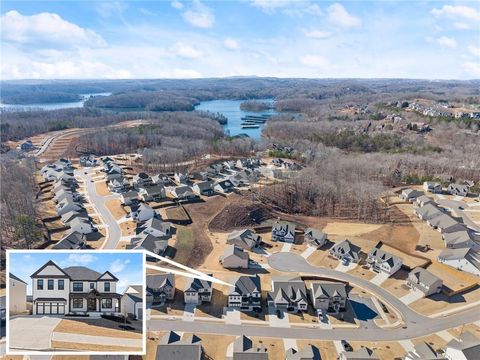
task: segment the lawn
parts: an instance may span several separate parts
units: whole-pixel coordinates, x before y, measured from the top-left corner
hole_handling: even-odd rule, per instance
[[[177,250],[175,257],[175,261],[176,261],[182,264],[186,264],[191,256],[192,251],[194,247],[194,241],[192,229],[187,227],[178,225],[177,228],[177,240],[175,246]]]

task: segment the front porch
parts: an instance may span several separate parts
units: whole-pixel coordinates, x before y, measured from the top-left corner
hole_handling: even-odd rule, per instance
[[[89,293],[70,293],[70,300],[69,313],[74,314],[88,314],[91,316],[95,316],[99,317],[103,314],[113,314],[121,312],[121,294],[113,293],[99,293],[96,289],[92,289]]]

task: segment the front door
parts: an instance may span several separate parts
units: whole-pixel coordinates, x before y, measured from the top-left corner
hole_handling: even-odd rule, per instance
[[[96,299],[92,298],[94,299],[88,299],[87,308],[88,311],[94,311],[98,310],[96,308]]]

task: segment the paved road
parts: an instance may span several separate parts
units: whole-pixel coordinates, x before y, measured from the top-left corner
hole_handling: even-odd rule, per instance
[[[79,170],[75,170],[75,174],[81,177],[86,186],[86,190],[89,201],[100,215],[106,227],[107,233],[107,237],[103,246],[104,249],[115,249],[121,237],[121,228],[106,206],[104,202],[115,198],[115,195],[103,196],[98,195],[96,191],[95,183],[90,181],[92,180],[90,175],[84,173],[84,168]]]
[[[465,203],[460,201],[452,200],[444,200],[440,199],[436,202],[440,205],[450,209],[454,214],[455,215],[462,218],[464,223],[465,224],[470,228],[476,232],[480,232],[480,226],[469,218],[469,216],[465,213],[463,209],[468,207],[469,206]]]
[[[402,315],[405,321],[405,326],[387,329],[377,328],[348,329],[290,328],[271,327],[245,324],[240,325],[197,322],[187,322],[179,320],[149,320],[147,324],[148,330],[177,331],[182,331],[202,333],[255,336],[281,338],[339,340],[382,341],[395,341],[424,336],[447,329],[478,321],[480,317],[479,306],[444,317],[430,318],[419,314],[412,310],[401,301],[390,293],[366,280],[342,272],[313,266],[307,263],[300,255],[289,253],[275,253],[269,257],[269,263],[271,267],[283,272],[306,273],[328,277],[350,282],[371,292],[387,303],[396,308]]]
[[[50,136],[43,142],[41,146],[34,155],[37,156],[39,156],[44,153],[50,144],[55,138],[55,136]]]

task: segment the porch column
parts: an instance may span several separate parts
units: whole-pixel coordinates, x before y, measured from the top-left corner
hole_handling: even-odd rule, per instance
[[[121,298],[117,298],[118,311],[120,314],[122,310],[121,309]]]
[[[95,311],[99,312],[101,309],[101,299],[96,299],[96,308],[97,310]]]

